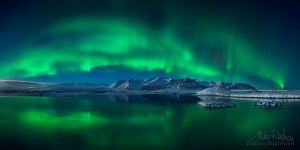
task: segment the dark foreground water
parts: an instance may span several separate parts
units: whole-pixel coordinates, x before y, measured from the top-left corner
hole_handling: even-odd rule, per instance
[[[167,149],[233,148],[245,149],[278,148],[284,145],[291,148],[296,148],[300,143],[300,103],[296,102],[291,103],[279,108],[266,109],[253,106],[254,101],[234,100],[238,107],[223,109],[206,109],[197,104],[198,97],[182,96],[142,95],[101,95],[99,96],[46,97],[0,97],[0,145],[1,149],[37,149],[41,150],[52,149],[69,149],[73,150],[80,149]]]

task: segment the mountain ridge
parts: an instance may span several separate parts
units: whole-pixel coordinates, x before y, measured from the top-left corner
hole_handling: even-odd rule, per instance
[[[176,78],[178,79],[167,77],[153,77],[145,80],[135,79],[119,80],[109,85],[85,83],[47,83],[26,81],[16,80],[0,80],[0,92],[3,93],[33,92],[88,92],[111,91],[164,91],[168,92],[193,91],[197,91],[212,87],[221,87],[230,90],[246,90],[255,91],[256,89],[255,87],[249,84],[245,83],[226,83],[224,82],[218,83],[211,81],[200,81],[195,79],[189,78]]]
[[[211,81],[199,81],[195,79],[189,78],[177,78],[179,79],[164,77],[153,77],[155,78],[151,78],[143,80],[136,80],[132,79],[124,80],[120,80],[115,82],[108,87],[113,88],[114,88],[126,90],[142,90],[146,91],[167,90],[200,90],[205,89],[211,87],[222,87],[229,90],[256,90],[256,88],[250,84],[246,83],[234,82],[222,82],[218,83]],[[122,83],[124,83],[129,80],[133,81],[129,83],[128,84],[130,84],[123,87],[122,88]],[[130,86],[135,87],[134,89],[132,88],[126,88]]]

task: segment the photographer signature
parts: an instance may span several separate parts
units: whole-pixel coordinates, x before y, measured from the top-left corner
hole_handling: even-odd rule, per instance
[[[283,131],[277,130],[262,130],[258,131],[256,135],[250,139],[247,143],[247,145],[274,145],[272,146],[281,145],[294,145],[294,140],[293,136],[287,134],[285,129],[281,130]]]

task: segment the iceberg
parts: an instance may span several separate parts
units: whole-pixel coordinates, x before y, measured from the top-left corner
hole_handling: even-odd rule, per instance
[[[230,90],[227,89],[219,86],[215,86],[217,87],[213,87],[207,88],[197,92],[196,95],[201,96],[222,96],[226,97],[230,96],[230,92],[231,94]]]
[[[198,102],[198,105],[199,103],[202,107],[207,108],[223,108],[236,107],[236,104],[231,100],[219,99],[216,99],[212,100],[203,100]]]
[[[257,106],[267,108],[273,108],[278,107],[283,105],[283,103],[279,101],[273,100],[261,100],[263,101],[259,101],[254,105]]]

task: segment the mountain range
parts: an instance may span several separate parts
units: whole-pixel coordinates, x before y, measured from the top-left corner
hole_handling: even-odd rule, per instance
[[[211,81],[200,81],[193,79],[189,78],[177,79],[165,77],[156,77],[143,80],[130,79],[124,80],[120,80],[110,85],[101,84],[79,83],[48,83],[34,82],[15,80],[0,80],[0,93],[38,93],[42,94],[49,93],[83,92],[92,93],[112,92],[125,91],[155,91],[168,92],[193,91],[193,92],[212,87],[221,87],[230,90],[257,90],[252,85],[245,83],[223,83],[225,82],[218,83]]]
[[[218,83],[211,81],[200,81],[193,79],[190,78],[176,79],[164,77],[154,77],[156,78],[152,78],[143,80],[136,80],[132,79],[124,80],[120,80],[114,83],[109,86],[111,88],[125,90],[142,90],[146,91],[167,90],[199,90],[211,87],[215,87],[216,86],[225,88],[229,90],[255,90],[257,89],[253,86],[249,84],[245,83],[226,83],[224,82]]]

